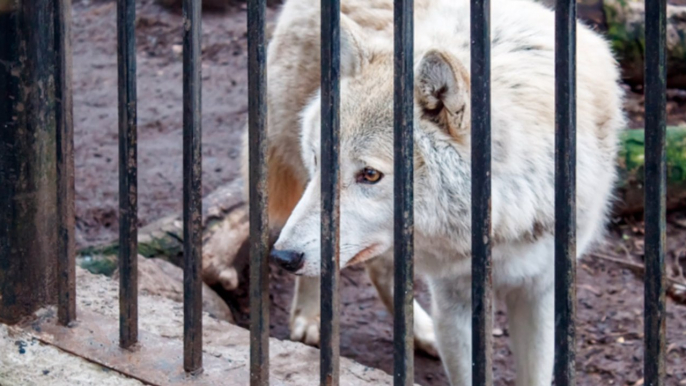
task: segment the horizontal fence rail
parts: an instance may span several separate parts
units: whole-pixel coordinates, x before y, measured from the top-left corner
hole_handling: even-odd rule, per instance
[[[557,0],[555,15],[555,385],[575,385],[576,225],[576,0]],[[666,166],[665,161],[666,83],[666,0],[645,0],[646,59],[645,64],[646,131],[645,196],[645,341],[644,378],[647,386],[665,385],[665,318]],[[470,0],[471,85],[472,367],[472,385],[493,385],[492,357],[491,186],[491,0]],[[414,4],[413,0],[394,0],[394,288],[394,385],[408,386],[413,384],[414,171]],[[248,40],[249,106],[248,110],[250,221],[250,386],[269,386],[269,251],[267,133],[266,0],[248,0]],[[339,305],[340,171],[339,158],[340,116],[340,0],[321,0],[321,330],[320,385],[331,386],[339,385]],[[198,375],[203,365],[202,349],[201,52],[201,0],[183,0],[183,124],[184,336],[183,371]],[[135,0],[117,0],[119,191],[120,218],[118,260],[120,272],[119,346],[130,349],[138,343],[137,238],[137,98],[136,93]],[[67,326],[76,320],[75,284],[74,143],[71,61],[71,0],[57,0],[50,6],[54,37],[55,123],[57,186],[57,256],[48,262],[57,263],[58,323]],[[1,264],[0,273],[10,272],[18,258],[7,251],[13,236],[2,229],[0,251],[14,260]],[[39,35],[30,47],[34,57],[50,32],[43,26],[36,26]],[[17,108],[8,102],[0,107],[0,118],[8,121]],[[9,188],[0,190],[0,202],[9,203],[17,193]],[[0,54],[18,56],[17,47],[7,45]],[[7,84],[9,92],[17,93],[22,83]],[[19,286],[31,279],[8,277]],[[17,154],[33,154],[31,144]],[[12,34],[17,43],[29,38]],[[1,157],[2,165],[18,160]],[[3,213],[5,222],[15,221],[9,214]],[[13,32],[27,34],[24,26]],[[19,12],[32,10],[25,3]],[[3,141],[15,140],[3,134]]]

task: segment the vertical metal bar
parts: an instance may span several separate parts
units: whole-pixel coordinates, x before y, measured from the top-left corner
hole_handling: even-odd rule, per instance
[[[202,190],[201,117],[201,65],[200,60],[201,40],[201,0],[183,0],[183,18],[184,22],[183,37],[183,207],[184,229],[184,368],[187,372],[198,373],[202,370],[202,280],[201,276],[202,264]]]
[[[646,267],[645,284],[645,340],[644,373],[646,386],[664,386],[665,370],[665,273],[664,250],[666,239],[666,217],[665,206],[666,184],[665,146],[666,98],[666,65],[665,58],[666,36],[666,0],[645,0],[645,34],[646,48],[645,71],[645,139],[646,143],[645,182],[645,263]]]
[[[556,385],[567,386],[575,385],[575,334],[574,321],[576,305],[576,130],[576,0],[558,0],[556,5],[555,86],[556,126],[555,143],[555,324],[555,359],[554,372]]]
[[[491,224],[491,119],[490,104],[491,100],[490,87],[490,0],[471,0],[471,111],[472,120],[471,124],[472,222],[472,377],[474,385],[492,385],[492,307]]]
[[[119,130],[119,254],[118,259],[120,274],[119,304],[120,308],[120,346],[128,349],[137,342],[138,335],[137,234],[137,114],[135,32],[134,26],[135,18],[135,0],[117,0],[118,74]]]
[[[54,31],[54,6],[50,0],[0,1],[0,322],[14,323],[55,300],[55,284],[57,235],[56,202],[56,143],[54,78],[55,74]]]
[[[55,44],[56,62],[55,75],[56,119],[56,127],[57,191],[58,251],[57,275],[58,303],[58,322],[63,325],[67,325],[76,319],[75,254],[75,241],[74,236],[75,226],[74,165],[73,142],[73,121],[71,53],[71,0],[55,0]]]
[[[413,173],[413,113],[414,79],[413,66],[414,62],[413,31],[413,0],[394,0],[394,65],[394,176],[394,212],[395,217],[394,238],[394,371],[394,386],[410,386],[414,384],[413,302],[414,242]]]
[[[23,267],[17,263],[23,261],[23,255],[13,256],[12,251],[16,249],[17,233],[14,229],[17,223],[23,219],[18,211],[14,210],[18,187],[16,183],[21,165],[22,157],[16,149],[17,142],[24,140],[16,135],[24,124],[25,118],[18,114],[17,104],[22,103],[22,77],[14,75],[25,67],[21,61],[20,47],[25,46],[19,26],[20,12],[19,3],[12,1],[0,7],[0,44],[0,62],[4,63],[0,68],[0,89],[4,90],[0,95],[0,294],[0,322],[13,323],[34,311],[36,307],[34,303],[20,298],[21,293],[19,284]]]
[[[268,195],[267,184],[267,140],[266,69],[265,24],[266,0],[250,0],[248,4],[248,49],[249,115],[250,213],[250,319],[251,343],[250,368],[251,386],[267,386],[269,382],[269,263],[268,257],[269,245],[269,228],[267,210]]]
[[[321,227],[321,385],[337,386],[339,382],[339,301],[338,287],[339,283],[339,193],[340,184],[339,177],[339,132],[340,40],[340,0],[321,0],[321,151],[322,164],[321,169],[322,220]]]

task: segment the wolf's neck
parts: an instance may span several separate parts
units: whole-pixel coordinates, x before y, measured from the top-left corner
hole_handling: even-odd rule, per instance
[[[430,239],[447,239],[457,253],[468,253],[470,249],[471,208],[471,174],[469,158],[469,145],[457,145],[451,142],[448,137],[438,132],[425,132],[417,128],[415,136],[415,145],[421,159],[415,174],[415,213],[416,229],[418,236]]]

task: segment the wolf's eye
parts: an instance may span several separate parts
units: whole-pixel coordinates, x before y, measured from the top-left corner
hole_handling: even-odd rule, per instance
[[[359,183],[374,184],[380,181],[383,177],[383,173],[371,168],[363,168],[358,174],[356,178],[357,182]]]

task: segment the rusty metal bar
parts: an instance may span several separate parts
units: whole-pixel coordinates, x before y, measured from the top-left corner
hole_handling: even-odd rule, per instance
[[[556,6],[555,41],[555,97],[556,115],[555,154],[555,325],[555,359],[554,372],[556,385],[567,386],[575,385],[575,329],[574,324],[576,305],[576,121],[576,0],[558,0]]]
[[[646,268],[645,281],[645,339],[644,374],[646,386],[663,386],[665,377],[665,320],[665,277],[666,211],[665,207],[666,185],[665,141],[666,121],[666,63],[665,58],[666,36],[666,0],[645,0],[645,34],[646,48],[645,71],[645,158],[645,264]]]
[[[472,378],[473,385],[492,386],[492,281],[491,248],[491,118],[490,69],[491,65],[490,54],[490,0],[471,0],[471,105],[471,162],[472,184],[471,190],[472,210]]]
[[[321,375],[321,386],[337,386],[339,382],[339,275],[339,190],[340,186],[339,173],[339,140],[340,32],[340,0],[321,0],[321,164],[321,192],[322,196],[321,235]]]
[[[250,379],[251,386],[267,386],[269,382],[269,229],[267,210],[268,195],[267,184],[267,147],[266,62],[265,29],[266,0],[250,0],[248,4],[248,46],[249,120],[250,210],[250,330],[251,334]]]
[[[56,202],[57,198],[55,162],[56,158],[54,79],[55,74],[54,5],[49,0],[0,1],[0,173],[0,322],[14,323],[56,299],[55,284],[57,235]]]
[[[58,251],[57,276],[58,310],[58,322],[66,326],[76,319],[75,246],[75,212],[73,134],[72,72],[71,39],[71,0],[55,0],[55,44],[56,62],[55,74],[56,128],[57,190]]]
[[[183,0],[183,17],[184,21],[183,38],[183,210],[184,232],[184,369],[192,374],[202,372],[202,198],[202,164],[201,141],[201,64],[200,60],[201,46],[201,0]]]
[[[128,349],[137,342],[138,330],[137,239],[138,228],[137,223],[137,113],[135,31],[135,0],[117,0],[118,78],[119,136],[119,253],[118,260],[120,275],[119,305],[120,309],[120,346]]]
[[[0,89],[4,90],[0,95],[0,290],[3,295],[0,299],[0,321],[7,323],[14,323],[22,316],[33,311],[33,309],[17,312],[17,284],[9,279],[17,276],[17,267],[11,260],[19,262],[21,258],[10,256],[16,235],[13,231],[16,215],[12,209],[14,205],[14,198],[16,194],[15,182],[19,168],[15,166],[20,159],[17,153],[13,153],[9,150],[14,148],[18,139],[14,134],[19,126],[16,104],[20,103],[21,78],[13,75],[13,69],[16,73],[20,68],[19,57],[20,35],[18,29],[18,23],[19,13],[15,2],[9,2],[5,8],[0,9],[0,34],[3,38],[0,42],[0,63],[6,63],[0,66]]]
[[[413,0],[395,0],[394,5],[394,127],[394,214],[395,218],[394,241],[394,386],[410,386],[414,384],[413,300],[414,244],[413,170],[413,127],[414,89]]]

